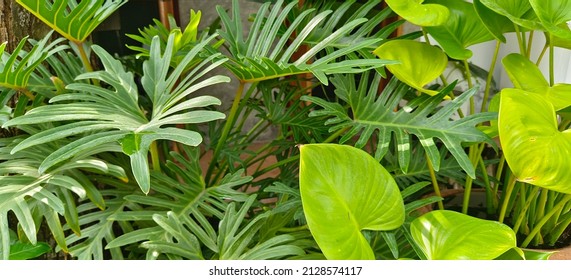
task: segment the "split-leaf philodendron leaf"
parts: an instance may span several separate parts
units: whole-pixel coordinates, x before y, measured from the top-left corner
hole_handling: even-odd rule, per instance
[[[512,248],[516,248],[516,238],[515,234],[511,228],[504,224],[494,221],[480,219],[457,212],[446,210],[436,210],[425,214],[412,222],[410,228],[412,237],[419,246],[429,260],[493,260]]]
[[[571,160],[571,135],[570,131],[559,132],[554,106],[541,95],[519,89],[504,89],[501,93],[501,99],[498,124],[500,140],[505,157],[512,171],[519,181],[528,183],[564,193],[571,193]]]
[[[372,52],[380,58],[388,60],[395,60],[401,62],[398,64],[392,64],[386,66],[397,78],[419,91],[434,95],[439,92],[425,89],[424,86],[439,77],[445,71],[448,61],[447,56],[440,48],[416,41],[408,40],[393,40],[385,43]]]
[[[300,147],[300,190],[304,212],[311,232],[324,255],[329,259],[375,259],[373,251],[361,231],[366,230],[392,230],[402,225],[404,221],[404,205],[399,189],[391,176],[381,165],[365,152],[354,147],[334,144],[308,144]]]

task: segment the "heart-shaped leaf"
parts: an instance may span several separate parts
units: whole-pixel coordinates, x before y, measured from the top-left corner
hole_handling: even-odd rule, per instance
[[[361,231],[366,230],[392,230],[402,225],[404,221],[404,205],[399,189],[391,175],[376,161],[367,153],[354,147],[334,144],[308,144],[300,147],[300,190],[304,212],[311,232],[324,255],[329,259],[374,259],[373,251]]]
[[[480,19],[477,14],[473,4],[468,2],[455,0],[431,0],[430,3],[436,3],[446,6],[450,11],[450,15],[445,24],[437,26],[428,26],[424,28],[439,44],[450,57],[455,59],[462,60],[469,59],[472,55],[472,51],[468,50],[467,47],[480,43],[495,39]]]
[[[520,181],[565,193],[571,193],[571,160],[571,131],[559,132],[554,106],[546,98],[538,94],[529,92],[519,89],[504,89],[501,93],[501,100],[498,123],[500,140],[505,157],[513,173]]]
[[[515,88],[521,89],[528,92],[537,93],[553,105],[556,111],[571,106],[571,84],[557,84],[551,87],[538,67],[526,57],[519,54],[513,53],[506,56],[502,61],[502,63]]]
[[[444,6],[437,4],[422,4],[424,0],[386,0],[387,5],[397,14],[406,20],[416,25],[423,26],[435,26],[444,24],[450,14],[448,9]]]
[[[437,94],[438,92],[426,89],[424,89],[424,86],[438,77],[443,73],[446,68],[448,61],[446,54],[440,48],[416,41],[408,40],[394,40],[383,44],[374,51],[377,56],[382,59],[396,60],[400,61],[400,64],[392,64],[386,66],[397,78],[412,87],[420,91],[433,95]]]
[[[532,8],[529,0],[480,0],[480,2],[489,8],[497,13],[505,16],[510,19],[513,23],[531,30],[546,30],[543,26],[535,13]]]
[[[489,260],[494,259],[516,246],[516,238],[515,234],[511,228],[504,224],[494,221],[480,219],[457,212],[446,210],[436,210],[425,214],[411,222],[411,234],[416,243],[430,260]]]
[[[557,37],[567,39],[571,39],[571,31],[567,23],[567,22],[571,21],[571,0],[528,0],[537,16],[548,32]]]

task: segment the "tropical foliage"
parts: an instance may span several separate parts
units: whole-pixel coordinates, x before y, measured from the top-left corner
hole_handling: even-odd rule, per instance
[[[547,33],[546,49],[568,45],[569,36],[555,10],[567,8],[561,0],[546,8],[537,1],[520,1],[522,13],[503,1],[386,1],[388,8],[381,8],[381,0],[347,1],[262,1],[248,28],[244,25],[240,1],[233,0],[230,8],[216,7],[219,23],[199,30],[203,12],[191,10],[188,25],[180,27],[174,18],[141,28],[139,34],[128,34],[138,63],[130,64],[89,40],[93,30],[127,1],[119,0],[16,0],[55,31],[42,38],[23,38],[13,51],[0,44],[0,254],[1,259],[55,258],[96,259],[446,259],[546,258],[547,254],[537,254],[518,248],[541,243],[555,244],[571,220],[566,168],[568,164],[569,86],[546,78],[532,61],[524,32],[531,29]],[[488,40],[506,41],[505,32],[517,32],[521,54],[508,56],[502,61],[516,89],[505,89],[491,102],[493,69],[484,72],[467,61],[473,54],[467,47]],[[499,216],[498,221],[487,221],[466,215],[472,186],[485,189],[489,214]],[[465,188],[464,214],[446,210],[426,211],[436,206],[446,207],[439,190],[459,186]],[[237,84],[229,105],[210,95],[215,86],[233,81]],[[421,32],[393,35],[405,20],[420,26]],[[466,72],[458,81],[446,81],[445,74],[450,64]],[[551,160],[531,165],[532,157],[542,154]],[[483,75],[484,89],[475,86],[473,77]],[[484,94],[481,110],[476,109],[475,95]],[[385,22],[397,14],[404,19]],[[260,144],[261,134],[271,135]],[[222,68],[228,75],[215,74]],[[434,39],[440,47],[428,44]]]

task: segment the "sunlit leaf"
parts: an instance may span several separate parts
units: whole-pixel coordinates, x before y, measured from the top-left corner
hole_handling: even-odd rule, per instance
[[[425,89],[424,86],[431,82],[442,74],[446,68],[448,61],[446,54],[440,48],[416,41],[408,40],[393,40],[385,43],[378,47],[374,52],[380,59],[393,60],[400,62],[396,64],[387,65],[387,68],[400,80],[406,83],[417,90],[433,95],[437,94],[436,91]]]
[[[413,238],[425,254],[429,260],[489,260],[494,259],[516,246],[516,236],[512,229],[506,225],[495,221],[486,220],[477,218],[453,211],[445,210],[434,210],[414,220],[411,224],[411,233]]]
[[[400,16],[412,23],[421,26],[436,26],[444,24],[447,20],[450,14],[449,10],[446,6],[438,4],[431,4],[427,3],[423,4],[424,0],[386,0],[386,2],[391,9]]]
[[[303,207],[308,225],[321,250],[328,259],[374,259],[373,251],[361,231],[366,230],[391,230],[400,226],[404,221],[404,206],[399,189],[389,173],[376,161],[369,155],[361,150],[348,146],[329,144],[309,144],[300,147],[301,156],[300,163],[300,189]]]
[[[504,89],[501,93],[501,100],[499,116],[499,132],[502,148],[510,168],[519,181],[528,183],[564,193],[571,193],[571,174],[569,170],[571,166],[571,135],[570,131],[559,132],[554,106],[539,94],[528,92],[518,89]]]
[[[21,5],[53,29],[71,41],[84,42],[94,29],[115,11],[128,1],[124,0],[94,0],[84,1],[52,0],[16,0],[17,3]]]
[[[437,26],[428,26],[424,28],[438,43],[451,58],[462,60],[472,57],[472,51],[466,48],[470,46],[495,39],[479,18],[472,3],[455,0],[431,0],[426,2],[442,4],[452,11],[445,24]]]
[[[567,0],[528,0],[542,24],[550,34],[567,40],[571,39],[571,31],[567,23],[571,21],[571,1]]]
[[[556,111],[558,111],[571,105],[571,84],[556,84],[550,87],[539,67],[523,55],[512,53],[502,59],[502,63],[515,88],[522,89],[522,90],[535,93],[544,98],[553,105]]]

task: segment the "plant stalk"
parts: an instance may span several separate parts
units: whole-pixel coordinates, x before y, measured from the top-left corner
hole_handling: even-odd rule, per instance
[[[238,113],[238,108],[240,104],[242,95],[244,90],[245,83],[240,82],[227,120],[225,124],[221,135],[218,141],[212,156],[211,161],[207,170],[206,174],[205,179],[207,179],[211,177],[214,170],[215,165],[217,161],[221,151],[225,143],[232,128]]]
[[[151,160],[153,168],[153,170],[157,171],[161,171],[160,158],[158,150],[157,141],[153,141],[150,146]]]
[[[438,197],[442,198],[442,197],[438,183],[433,166],[433,165],[427,153],[425,153],[425,157],[427,162],[427,166],[429,171],[433,187],[435,193]],[[439,201],[438,202],[438,206],[440,210],[444,210],[444,206],[442,200],[441,200]]]
[[[514,175],[510,173],[510,179],[505,191],[504,198],[500,212],[498,220],[499,222],[503,223],[504,221],[507,210],[508,204],[509,204],[511,195],[513,191],[515,185],[517,181]]]
[[[491,88],[491,84],[493,77],[493,73],[495,69],[495,65],[497,61],[498,56],[501,44],[502,43],[498,40],[497,39],[495,50],[492,59],[490,67],[486,81],[486,84],[481,106],[480,111],[481,112],[487,111],[487,104],[489,97]]]
[[[558,203],[537,223],[530,233],[522,243],[521,247],[527,247],[529,244],[533,239],[540,231],[544,224],[548,222],[551,217],[562,207],[564,207],[567,202],[571,201],[571,195],[568,194]]]

